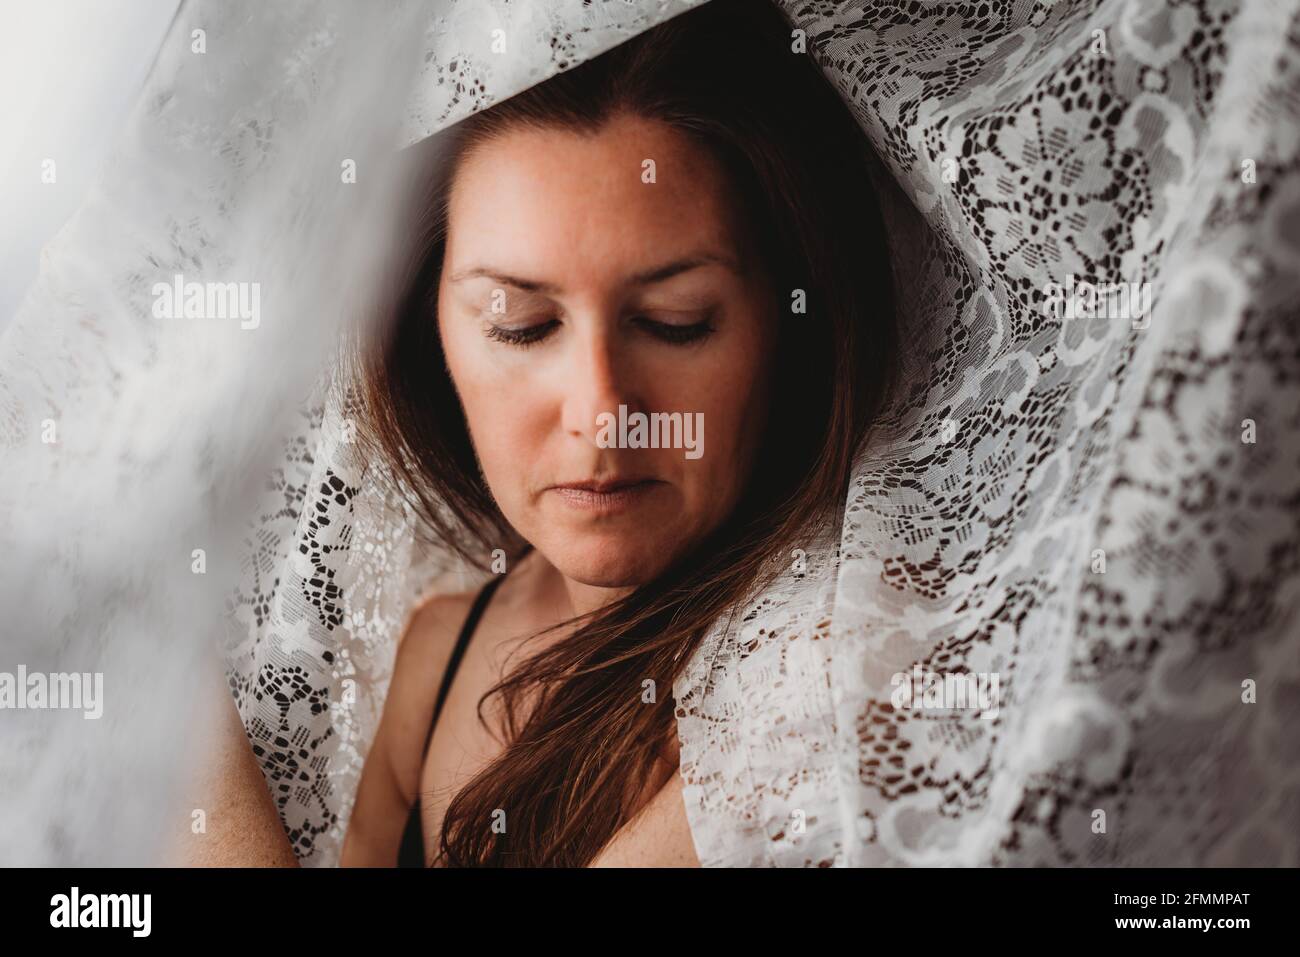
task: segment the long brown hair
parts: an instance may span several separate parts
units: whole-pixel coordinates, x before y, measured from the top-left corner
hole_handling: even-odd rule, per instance
[[[505,718],[504,748],[498,757],[455,795],[443,819],[437,863],[455,865],[588,865],[631,814],[676,720],[671,694],[643,704],[643,681],[668,690],[711,625],[768,585],[812,528],[835,517],[844,500],[854,461],[895,382],[899,346],[887,249],[868,170],[870,147],[846,107],[806,53],[793,51],[791,27],[769,2],[713,0],[432,136],[418,220],[387,323],[357,347],[353,381],[366,442],[389,462],[433,534],[481,569],[496,547],[517,558],[528,548],[501,514],[479,468],[470,435],[441,351],[435,311],[447,229],[447,200],[458,162],[476,145],[518,124],[592,131],[620,110],[660,120],[712,150],[728,172],[746,227],[757,241],[783,316],[777,372],[765,438],[742,498],[729,518],[686,557],[629,596],[577,621],[574,633],[524,661],[478,701],[500,694]],[[508,830],[494,834],[494,810],[508,810]],[[806,296],[806,312],[791,310],[798,289]],[[519,705],[525,698],[536,706],[522,719]]]

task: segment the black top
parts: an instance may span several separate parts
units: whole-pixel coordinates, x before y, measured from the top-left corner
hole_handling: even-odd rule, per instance
[[[426,737],[418,774],[422,773],[424,760],[435,727],[454,676],[475,629],[491,597],[505,576],[495,575],[478,593],[458,636],[440,685],[432,720]],[[399,846],[397,867],[426,867],[425,859],[419,790],[419,777],[417,777],[417,793]]]

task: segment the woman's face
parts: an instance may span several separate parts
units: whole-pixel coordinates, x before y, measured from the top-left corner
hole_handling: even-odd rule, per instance
[[[626,588],[653,579],[725,520],[742,493],[765,423],[779,307],[742,233],[722,169],[708,152],[665,124],[624,114],[611,120],[595,134],[520,128],[501,133],[464,157],[450,197],[448,238],[437,307],[442,345],[486,481],[506,519],[564,575],[588,585]]]

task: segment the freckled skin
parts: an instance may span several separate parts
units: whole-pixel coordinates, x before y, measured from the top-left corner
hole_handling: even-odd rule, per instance
[[[467,156],[457,173],[450,200],[448,241],[438,298],[438,324],[445,354],[488,485],[507,519],[573,585],[617,590],[652,580],[725,519],[742,493],[765,423],[778,315],[777,301],[737,224],[724,173],[704,148],[661,122],[620,114],[593,135],[552,128],[507,130]],[[682,449],[599,448],[598,414],[616,413],[621,403],[631,411],[703,413],[704,455],[688,460]],[[549,485],[629,475],[661,481],[623,510],[605,513],[575,507]],[[650,285],[634,285],[632,276],[704,252],[737,262],[743,275],[721,264],[706,263]],[[638,316],[678,327],[699,323],[712,309],[713,332],[698,341],[675,343],[658,338]],[[493,325],[512,330],[534,327],[558,319],[545,338],[526,346],[493,340],[484,333]],[[530,292],[488,276],[452,280],[474,268],[555,286],[547,293]],[[643,183],[643,160],[655,160],[656,183]],[[492,312],[494,290],[505,312]]]

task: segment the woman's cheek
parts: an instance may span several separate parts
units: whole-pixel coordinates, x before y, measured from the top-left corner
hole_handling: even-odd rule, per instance
[[[470,429],[481,466],[494,495],[504,510],[516,512],[529,505],[528,474],[544,463],[546,439],[541,404],[532,397],[526,382],[505,385],[495,381],[480,384],[475,396],[476,407],[474,416],[470,420]]]
[[[512,451],[516,457],[525,451],[520,445],[522,423],[526,409],[526,398],[516,392],[508,392],[492,382],[476,383],[472,397],[466,397],[475,406],[469,417],[470,430],[481,459],[490,459],[494,464],[509,459]]]

